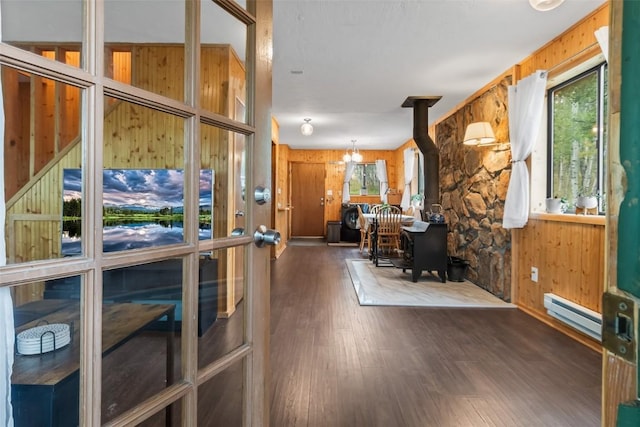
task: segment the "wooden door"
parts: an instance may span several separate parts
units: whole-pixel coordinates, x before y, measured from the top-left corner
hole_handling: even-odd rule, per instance
[[[291,218],[291,237],[320,237],[324,236],[324,191],[325,169],[324,164],[318,163],[290,163],[291,200],[292,211]]]
[[[235,134],[233,141],[233,173],[234,229],[245,229],[246,225],[245,217],[246,213],[247,192],[246,185],[246,151],[245,136],[241,134]],[[238,246],[233,249],[233,284],[232,288],[233,294],[231,299],[234,307],[241,301],[244,295],[244,247]],[[239,99],[235,97],[235,119],[241,121],[245,121],[245,104]]]
[[[607,213],[607,271],[605,300],[623,297],[637,307],[640,303],[640,287],[636,273],[640,267],[639,257],[640,245],[637,239],[637,232],[640,221],[640,210],[634,200],[640,197],[638,184],[640,177],[637,169],[629,166],[637,164],[640,159],[640,155],[636,147],[640,131],[637,120],[638,102],[640,95],[640,86],[637,82],[637,74],[640,70],[640,51],[636,42],[640,34],[640,4],[635,1],[614,2],[610,3],[609,103],[609,173]],[[607,310],[603,303],[603,332],[605,348],[603,352],[603,407],[602,425],[606,427],[619,426],[640,426],[640,410],[638,406],[637,375],[638,353],[632,353],[631,357],[625,358],[619,346],[606,344],[616,340],[607,337],[607,325],[617,324],[616,314]],[[635,326],[630,338],[631,348],[638,347],[638,332]],[[628,166],[623,172],[623,164]],[[621,90],[623,84],[626,90]]]

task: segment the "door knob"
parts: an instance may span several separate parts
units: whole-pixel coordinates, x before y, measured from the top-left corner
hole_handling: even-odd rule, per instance
[[[257,247],[262,247],[266,244],[271,245],[276,245],[280,243],[281,237],[280,233],[277,230],[269,229],[264,225],[259,225],[254,234],[254,241]]]
[[[266,188],[262,186],[257,186],[254,191],[254,198],[256,202],[260,205],[264,204],[270,201],[271,199],[271,193],[269,188]]]

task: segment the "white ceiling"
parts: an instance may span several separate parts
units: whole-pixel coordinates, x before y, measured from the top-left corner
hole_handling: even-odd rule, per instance
[[[429,111],[429,124],[442,117],[461,102],[512,66],[525,58],[601,5],[604,0],[567,0],[556,9],[545,12],[534,11],[527,0],[274,0],[273,93],[273,113],[280,126],[280,142],[296,149],[346,149],[354,138],[359,149],[395,149],[412,137],[413,111],[400,106],[407,96],[443,96]],[[299,129],[305,118],[311,118],[314,134],[304,138]]]

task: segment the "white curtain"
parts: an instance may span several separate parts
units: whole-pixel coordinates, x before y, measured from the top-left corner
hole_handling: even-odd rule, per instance
[[[387,198],[388,187],[389,189],[388,182],[386,164],[386,160],[375,160],[376,170],[376,175],[380,183],[380,196],[382,203],[387,203],[388,197]]]
[[[521,228],[525,226],[528,220],[530,197],[530,190],[529,175],[525,160],[529,157],[539,132],[543,112],[547,73],[539,70],[518,82],[517,86],[509,86],[508,91],[509,119],[509,127],[512,155],[512,170],[505,203],[503,223],[503,228]]]
[[[405,183],[404,190],[401,202],[401,207],[404,211],[409,208],[411,204],[411,186],[414,170],[414,149],[410,148],[406,148],[403,153],[404,165],[404,179]]]
[[[350,190],[349,183],[353,173],[356,163],[354,162],[347,162],[346,164],[345,173],[343,181],[342,202],[343,204],[349,203],[350,199]]]
[[[2,287],[0,290],[0,425],[4,425],[9,427],[13,427],[14,423],[12,414],[11,395],[11,379],[14,356],[14,329],[13,306],[10,291],[8,287]],[[0,84],[0,135],[4,135],[5,120],[2,88]],[[0,188],[4,189],[4,141],[0,145]],[[6,265],[6,244],[4,234],[0,238],[0,266]],[[0,197],[0,223],[4,228],[5,222],[5,202],[4,191]],[[2,40],[1,16],[0,12],[0,40]]]
[[[595,31],[595,36],[600,47],[603,53],[606,62],[610,62],[608,60],[609,30],[609,26],[603,26]]]

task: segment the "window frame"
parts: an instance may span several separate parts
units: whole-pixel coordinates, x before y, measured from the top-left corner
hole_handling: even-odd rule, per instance
[[[380,196],[380,181],[377,176],[377,167],[375,162],[358,162],[355,166],[352,175],[349,180],[349,192],[350,196]],[[371,192],[367,190],[367,194],[362,194],[362,184],[364,184],[366,189],[367,176],[366,171],[368,166],[372,166],[374,169],[374,183],[377,183],[377,193]],[[362,170],[360,178],[361,185],[357,192],[358,193],[353,193],[352,186],[353,177],[357,174],[359,170]]]
[[[606,140],[606,129],[608,104],[605,104],[608,74],[608,65],[605,60],[601,60],[586,69],[577,73],[550,86],[546,89],[547,105],[546,146],[546,198],[555,197],[553,190],[554,185],[553,178],[554,117],[554,92],[563,89],[584,78],[595,73],[597,84],[596,128],[597,175],[598,215],[603,215],[606,207],[606,153],[607,149]],[[576,202],[572,200],[570,206]]]

